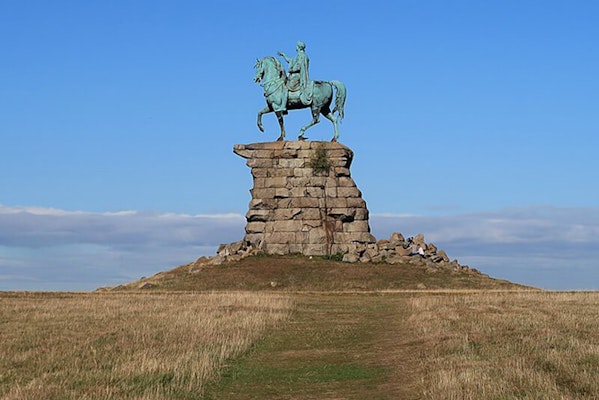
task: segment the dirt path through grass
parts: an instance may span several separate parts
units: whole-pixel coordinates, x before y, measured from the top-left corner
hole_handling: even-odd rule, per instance
[[[295,296],[296,309],[289,322],[255,346],[252,351],[227,369],[222,380],[209,391],[209,399],[431,399],[576,399],[598,399],[599,350],[597,329],[599,297],[597,293],[455,291],[451,292],[331,294],[299,294]]]
[[[249,354],[228,368],[219,383],[208,392],[207,399],[248,399],[265,398],[288,399],[387,399],[391,398],[416,399],[420,380],[414,366],[421,345],[407,331],[406,319],[408,315],[406,306],[409,295],[361,294],[302,294],[297,297],[297,310],[283,330],[274,333],[255,347]]]

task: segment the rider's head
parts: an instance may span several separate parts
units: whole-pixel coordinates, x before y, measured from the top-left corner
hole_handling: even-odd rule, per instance
[[[296,47],[296,48],[299,52],[300,50],[304,51],[306,47],[306,46],[302,41],[298,41]]]

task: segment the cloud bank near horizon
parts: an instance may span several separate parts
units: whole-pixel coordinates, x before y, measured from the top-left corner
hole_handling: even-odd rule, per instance
[[[0,207],[0,290],[91,290],[101,286],[120,284],[192,261],[203,255],[213,254],[219,244],[237,240],[243,235],[244,217],[238,214],[207,215],[163,214],[158,213],[130,211],[103,213],[72,211],[34,207]]]
[[[531,206],[484,212],[430,216],[377,214],[371,215],[371,226],[377,239],[387,237],[399,227],[399,231],[410,234],[424,233],[426,240],[445,250],[451,258],[457,258],[462,264],[466,264],[492,276],[547,289],[572,290],[584,289],[599,290],[599,208],[571,208],[544,206]]]
[[[36,207],[8,207],[0,205],[0,290],[92,290],[98,287],[123,283],[192,261],[203,255],[213,255],[219,244],[240,240],[244,233],[245,218],[242,214],[202,215],[171,214],[133,211],[99,213]],[[392,232],[399,231],[408,237],[423,232],[427,240],[446,250],[449,256],[493,276],[548,289],[599,289],[599,208],[565,208],[542,206],[532,206],[495,211],[445,215],[416,215],[372,214],[370,220],[373,233],[378,239],[388,238]]]

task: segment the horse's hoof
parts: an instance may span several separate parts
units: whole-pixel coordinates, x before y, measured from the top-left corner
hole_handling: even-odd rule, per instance
[[[278,138],[277,141],[284,141],[284,139],[282,136]]]
[[[330,141],[333,142],[337,142],[337,138],[334,138]]]
[[[298,140],[301,141],[306,141],[308,138],[304,136],[298,136]]]

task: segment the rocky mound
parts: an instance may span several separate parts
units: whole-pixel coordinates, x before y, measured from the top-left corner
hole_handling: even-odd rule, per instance
[[[330,258],[349,263],[377,263],[396,264],[400,263],[425,266],[433,268],[451,268],[455,270],[471,270],[468,266],[460,264],[457,259],[451,261],[444,250],[439,249],[432,243],[426,243],[423,233],[407,239],[400,233],[396,232],[387,240],[379,240],[373,243],[363,244],[354,244],[347,253],[341,253],[328,256]],[[217,255],[213,257],[203,257],[192,263],[194,268],[200,268],[205,265],[210,266],[220,265],[224,263],[236,262],[253,255],[267,254],[261,248],[257,247],[246,241],[239,241],[229,244],[222,244],[217,251]]]

